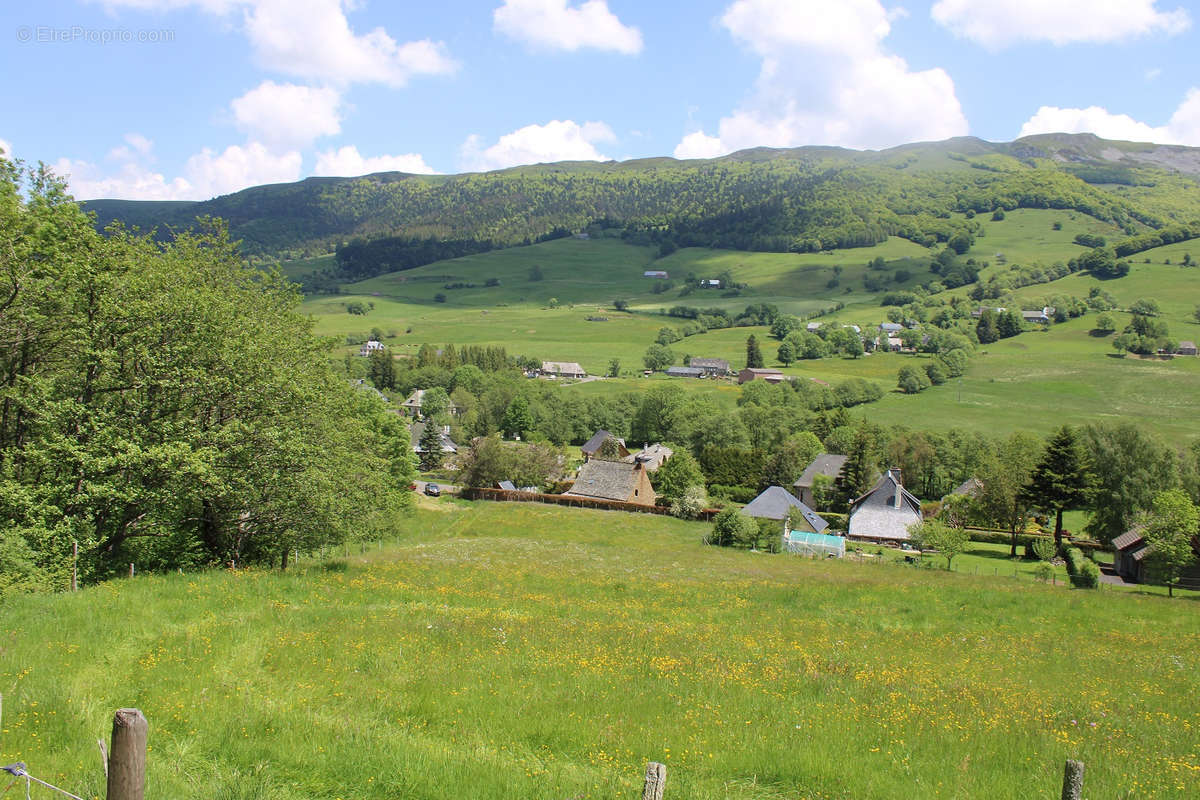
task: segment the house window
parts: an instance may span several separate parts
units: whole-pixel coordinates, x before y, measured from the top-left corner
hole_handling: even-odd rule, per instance
[[[637,497],[638,495],[639,490],[635,489],[634,496]]]

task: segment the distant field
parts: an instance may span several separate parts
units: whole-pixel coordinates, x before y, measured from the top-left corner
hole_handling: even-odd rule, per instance
[[[613,312],[611,302],[620,297],[643,311],[672,305],[717,306],[738,310],[753,302],[770,302],[796,313],[809,313],[842,301],[847,307],[822,319],[873,329],[885,316],[877,298],[861,289],[867,261],[882,255],[891,267],[917,262],[925,250],[897,238],[877,247],[807,255],[684,249],[657,261],[652,250],[609,239],[566,239],[443,262],[349,286],[356,294],[310,299],[304,308],[315,316],[317,332],[340,339],[380,328],[397,354],[412,354],[422,342],[501,345],[511,353],[551,360],[577,361],[593,373],[603,374],[614,357],[628,374],[640,373],[642,356],[661,326],[680,326],[683,321],[651,314]],[[1200,358],[1162,361],[1116,358],[1108,339],[1089,335],[1096,314],[989,346],[976,355],[966,376],[913,397],[893,392],[897,370],[915,356],[882,353],[856,360],[835,358],[794,364],[786,373],[833,382],[850,376],[876,380],[889,392],[883,400],[857,411],[877,422],[939,429],[955,426],[996,433],[1019,429],[1046,432],[1062,423],[1134,418],[1167,436],[1191,439],[1200,434],[1193,421],[1200,407]],[[1200,299],[1200,268],[1178,267],[1193,243],[1181,243],[1133,256],[1130,276],[1107,282],[1080,274],[1015,292],[1029,303],[1057,293],[1086,297],[1093,286],[1100,286],[1125,307],[1143,296],[1158,300],[1175,338],[1200,341],[1200,326],[1191,315]],[[1065,260],[1083,250],[1071,240],[1081,231],[1117,236],[1120,232],[1079,213],[1044,210],[1010,211],[1003,221],[982,220],[987,232],[971,253],[986,260],[1003,251],[1011,264]],[[768,365],[773,365],[777,344],[762,327],[710,331],[671,345],[677,355],[725,358],[738,369],[744,362],[745,338],[753,332],[760,339]],[[726,270],[752,287],[744,296],[723,299],[718,291],[652,293],[654,281],[640,277],[646,268],[665,269],[674,277],[715,275]],[[611,393],[645,385],[641,378],[587,385],[576,391]],[[737,389],[679,379],[690,391],[711,392],[733,404]],[[358,299],[375,305],[365,317],[347,314],[345,304]],[[447,290],[444,285],[457,282],[476,283],[475,289]],[[543,281],[529,281],[529,271],[535,264],[543,271]],[[826,287],[837,265],[842,267],[838,287]],[[910,282],[929,279],[914,266]],[[488,277],[500,280],[499,287],[484,287]],[[1115,313],[1119,327],[1127,323],[1128,315]]]
[[[1200,619],[1193,600],[1052,588],[1029,580],[719,550],[699,544],[707,525],[649,516],[540,506],[426,502],[403,542],[353,558],[345,570],[304,560],[299,571],[150,576],[114,581],[71,595],[20,598],[5,606],[0,682],[4,689],[3,758],[26,761],[32,773],[90,798],[104,793],[94,742],[107,734],[115,707],[139,706],[150,720],[148,798],[308,800],[636,798],[647,760],[668,764],[667,797],[694,800],[960,798],[1007,800],[1056,796],[1064,758],[1085,761],[1087,797],[1194,798],[1200,791],[1200,683]]]

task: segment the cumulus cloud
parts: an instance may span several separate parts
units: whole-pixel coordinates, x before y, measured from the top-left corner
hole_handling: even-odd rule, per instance
[[[345,12],[354,6],[353,0],[103,0],[106,8],[168,11],[191,7],[216,15],[231,17],[241,14],[242,29],[249,41],[256,60],[266,68],[290,75],[342,84],[361,82],[403,86],[414,76],[424,74],[448,74],[458,68],[443,43],[422,39],[399,43],[381,26],[361,35],[351,28]]]
[[[792,147],[808,144],[826,144],[860,148],[884,147],[916,140],[942,139],[966,133],[968,128],[951,78],[942,68],[913,72],[905,60],[885,50],[893,16],[876,0],[842,0],[834,5],[823,0],[738,0],[728,7],[720,22],[738,42],[763,59],[754,89],[741,107],[720,121],[716,137],[701,131],[688,134],[675,150],[677,157],[710,156],[754,146]]]
[[[67,179],[72,195],[81,200],[104,198],[143,200],[201,200],[260,184],[294,181],[300,177],[302,158],[298,151],[275,153],[259,142],[231,146],[220,152],[206,148],[188,159],[181,176],[169,179],[153,167],[152,142],[136,134],[130,134],[125,138],[145,145],[140,151],[134,145],[115,148],[107,155],[111,166],[104,167],[90,162],[63,158],[53,164],[53,171]]]
[[[726,154],[730,151],[723,145],[719,137],[709,136],[699,130],[685,136],[674,150],[673,155],[680,159],[701,159],[714,158]]]
[[[498,169],[525,164],[545,163],[565,160],[586,161],[603,161],[609,159],[596,149],[596,144],[615,141],[616,137],[610,127],[602,122],[586,122],[581,125],[571,120],[553,120],[543,125],[529,125],[502,136],[495,144],[485,147],[481,137],[473,134],[467,138],[460,151],[460,160],[464,169],[478,171]]]
[[[1059,46],[1076,43],[1107,43],[1158,33],[1174,36],[1190,27],[1190,15],[1182,7],[1171,10],[1158,9],[1158,0],[1059,0],[1053,3],[1042,0],[938,0],[930,12],[934,20],[959,36],[996,50],[1022,42],[1048,42]]]
[[[568,0],[504,0],[504,4],[493,12],[494,30],[533,47],[574,52],[581,49],[609,50],[625,54],[638,54],[643,48],[642,35],[636,27],[626,26],[609,10],[606,0],[586,0],[577,7],[569,5]]]
[[[1062,108],[1044,105],[1022,126],[1019,136],[1049,133],[1091,133],[1107,139],[1200,146],[1200,90],[1193,87],[1165,125],[1155,126],[1136,120],[1125,114],[1115,114],[1098,105],[1085,108]]]
[[[303,148],[322,136],[334,135],[340,132],[340,95],[335,89],[276,83],[269,80],[232,101],[230,105],[236,126],[254,140],[261,141],[275,149]]]
[[[414,174],[437,174],[426,162],[421,155],[417,153],[363,157],[355,146],[350,145],[319,153],[313,175],[330,176],[357,176],[379,172],[396,171]]]

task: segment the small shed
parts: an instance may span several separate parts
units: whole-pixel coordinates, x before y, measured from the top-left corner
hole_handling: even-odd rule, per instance
[[[1196,356],[1198,352],[1196,343],[1187,339],[1179,342],[1177,353],[1181,355],[1192,356]]]

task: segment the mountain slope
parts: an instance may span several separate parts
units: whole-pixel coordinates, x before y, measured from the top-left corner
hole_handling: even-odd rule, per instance
[[[713,160],[643,159],[621,163],[566,162],[450,176],[419,176],[388,172],[354,178],[310,178],[296,183],[262,186],[201,202],[88,201],[100,227],[114,220],[162,232],[189,227],[198,215],[225,218],[248,254],[275,258],[325,254],[347,239],[394,236],[480,241],[509,246],[600,221],[644,232],[648,241],[769,251],[804,251],[873,244],[895,234],[922,243],[947,240],[961,224],[947,220],[950,212],[989,212],[998,208],[1060,208],[1081,211],[1132,233],[1200,217],[1200,149],[1102,140],[1094,136],[1055,134],[996,144],[968,137],[906,145],[881,151],[855,151],[829,147],[746,150]]]

